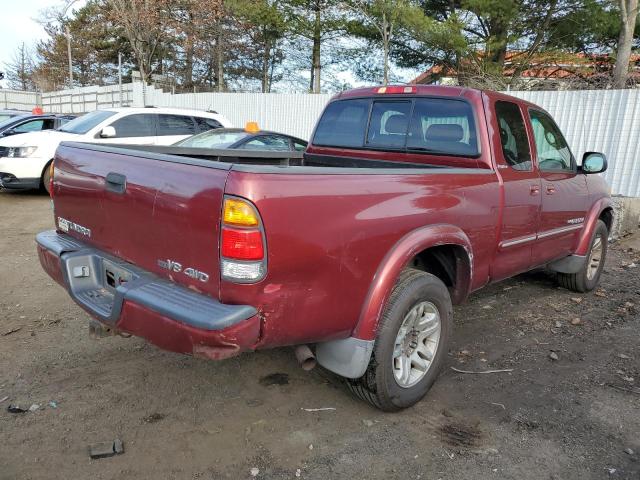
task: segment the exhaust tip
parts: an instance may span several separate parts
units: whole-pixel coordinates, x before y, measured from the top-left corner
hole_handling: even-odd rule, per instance
[[[300,345],[295,348],[295,356],[303,370],[309,371],[316,367],[317,363],[316,357],[311,350],[308,345]]]

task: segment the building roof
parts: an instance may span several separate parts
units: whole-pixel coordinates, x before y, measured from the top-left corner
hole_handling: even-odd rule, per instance
[[[564,53],[553,52],[546,54],[542,53],[534,55],[528,62],[528,67],[519,74],[522,78],[543,79],[553,79],[558,80],[579,77],[587,78],[612,71],[614,61],[610,55],[601,54],[593,55]],[[410,82],[416,84],[429,84],[440,78],[457,76],[458,72],[453,67],[436,64],[421,74]],[[511,51],[507,53],[503,69],[503,76],[512,76],[515,72],[519,62],[526,52]],[[631,55],[632,68],[630,73],[633,78],[640,80],[640,54]]]

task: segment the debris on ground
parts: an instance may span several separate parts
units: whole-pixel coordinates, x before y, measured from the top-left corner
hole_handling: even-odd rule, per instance
[[[57,406],[57,402],[53,401],[49,401],[48,404],[50,407],[56,409],[58,405]]]
[[[7,336],[17,332],[21,330],[23,328],[21,327],[18,327],[11,329],[3,333],[2,332],[2,336]]]
[[[289,375],[285,373],[273,373],[260,378],[259,383],[264,386],[277,385],[285,385],[289,383]]]
[[[576,303],[579,304],[583,301],[583,298],[581,297],[572,297],[571,300]]]
[[[513,372],[514,369],[503,369],[491,370],[477,371],[473,371],[458,369],[454,367],[451,367],[451,369],[459,373],[470,374],[489,374],[496,373]]]
[[[295,473],[296,478],[297,477],[301,477],[301,469],[298,468]]]
[[[94,459],[105,458],[124,453],[123,442],[119,439],[115,439],[114,441],[108,442],[104,442],[93,444],[89,446],[89,453],[91,458]]]
[[[549,358],[553,361],[555,361],[559,360],[559,355],[558,357],[557,353],[552,351],[551,353],[550,351]]]
[[[627,454],[630,455],[634,455],[634,451],[630,448],[627,448],[623,451]]]
[[[313,450],[314,447],[313,444],[310,444],[308,447],[309,450]]]
[[[33,404],[29,407],[28,411],[33,412],[37,411],[40,407],[38,404]]]
[[[18,414],[19,413],[25,413],[29,410],[21,408],[17,405],[10,404],[7,408],[7,411],[10,413]]]
[[[580,325],[582,324],[582,320],[579,318],[574,318],[571,320],[571,324],[575,326]]]
[[[252,477],[256,477],[259,473],[259,469],[255,467],[253,468],[251,468],[250,473]]]
[[[6,396],[0,399],[0,403],[1,403],[9,399],[9,396]]]
[[[361,421],[363,422],[363,424],[367,427],[372,427],[374,424],[374,422],[370,420],[366,419],[365,419]]]
[[[330,411],[334,411],[337,409],[334,407],[324,407],[320,408],[303,408],[301,409],[307,412],[313,412]]]

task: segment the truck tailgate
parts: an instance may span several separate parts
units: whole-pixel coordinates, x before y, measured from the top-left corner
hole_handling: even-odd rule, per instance
[[[54,192],[54,212],[58,229],[84,242],[144,269],[183,285],[218,298],[220,278],[219,269],[219,232],[223,193],[230,165],[205,161],[181,163],[179,159],[160,154],[145,154],[144,159],[134,151],[101,146],[97,149],[90,145],[63,143],[57,150],[55,161]]]

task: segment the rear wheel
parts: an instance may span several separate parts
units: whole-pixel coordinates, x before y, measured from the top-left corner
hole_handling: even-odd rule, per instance
[[[411,406],[423,398],[439,374],[445,358],[452,329],[452,306],[448,290],[442,281],[433,275],[414,269],[407,269],[401,274],[389,300],[381,319],[373,353],[365,375],[357,380],[348,380],[349,387],[356,396],[385,411],[395,411]]]
[[[42,187],[49,195],[50,193],[50,185],[51,175],[50,168],[51,162],[49,162],[46,166],[43,172],[41,177]]]
[[[571,274],[562,273],[558,273],[558,281],[561,286],[567,289],[577,292],[586,292],[592,290],[598,285],[601,273],[605,262],[608,244],[608,230],[606,225],[602,220],[598,220],[591,242],[589,252],[585,263],[579,272]]]

